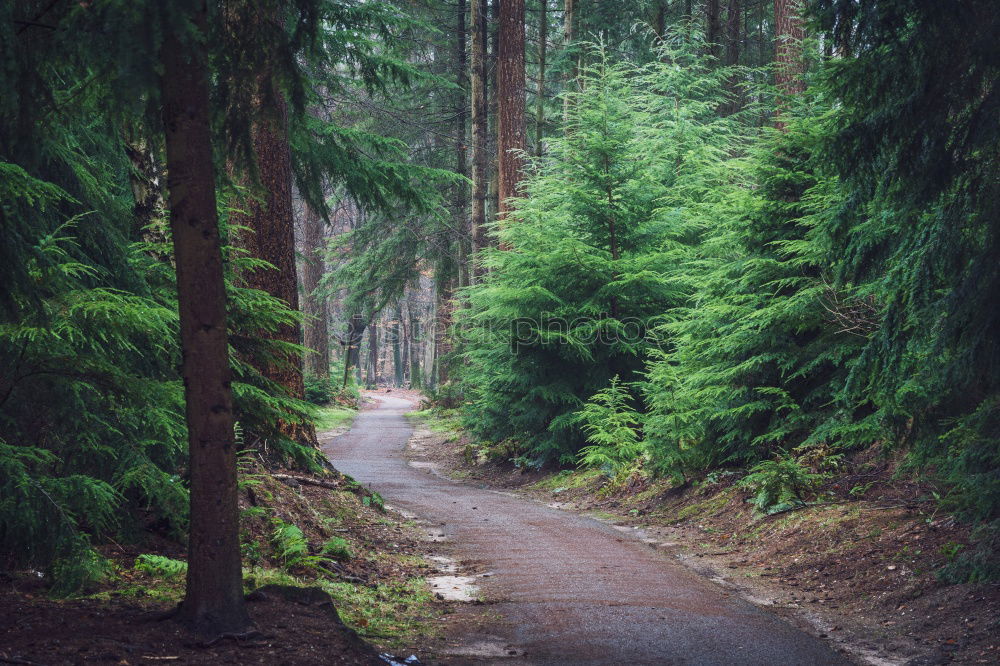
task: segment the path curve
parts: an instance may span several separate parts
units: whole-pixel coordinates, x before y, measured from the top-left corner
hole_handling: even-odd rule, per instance
[[[403,414],[413,407],[409,400],[380,395],[378,408],[360,412],[350,432],[329,441],[324,448],[337,468],[381,493],[388,502],[441,527],[439,532],[453,543],[454,556],[479,562],[492,574],[482,591],[503,619],[494,627],[498,638],[517,649],[517,657],[458,660],[454,663],[668,665],[845,665],[850,663],[826,644],[707,581],[637,539],[597,521],[549,507],[526,498],[456,482],[408,464],[403,454],[412,429]]]

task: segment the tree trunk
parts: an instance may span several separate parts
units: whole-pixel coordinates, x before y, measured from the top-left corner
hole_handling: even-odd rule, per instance
[[[497,221],[499,208],[498,185],[498,151],[499,101],[498,87],[499,33],[499,9],[501,0],[492,0],[489,24],[490,46],[487,66],[488,76],[489,118],[490,126],[488,132],[489,158],[487,196],[488,203],[487,210],[487,221]],[[487,237],[487,241],[493,245],[497,244],[495,239]]]
[[[402,387],[404,382],[404,374],[401,343],[401,325],[402,314],[400,306],[397,304],[395,309],[394,316],[391,326],[394,378],[396,387]]]
[[[741,0],[728,0],[726,22],[726,49],[724,63],[727,67],[735,67],[739,64],[740,44],[740,29],[742,17]],[[727,87],[730,98],[723,111],[727,115],[735,113],[742,107],[741,91],[739,85],[739,76],[734,73],[727,78]]]
[[[720,55],[721,28],[720,15],[720,0],[708,0],[706,5],[707,25],[707,37],[709,54],[718,61]]]
[[[802,75],[804,71],[801,49],[801,43],[804,37],[804,29],[801,15],[802,9],[801,0],[775,0],[775,38],[776,42],[775,55],[775,82],[781,96],[788,97],[804,92],[805,84]],[[784,101],[779,100],[776,111],[780,114],[785,105]],[[783,129],[784,124],[779,119],[776,123],[779,129]]]
[[[563,49],[570,49],[574,39],[574,22],[575,0],[564,0]],[[566,79],[564,83],[564,91],[570,91],[574,81],[576,80],[577,74],[575,65],[566,72]],[[564,100],[563,115],[565,124],[568,120],[571,103],[567,96]]]
[[[205,43],[194,39],[185,44],[169,30],[162,45],[163,74],[161,88],[169,186],[169,206],[175,256],[189,449],[190,489],[190,521],[186,593],[177,618],[203,634],[244,631],[250,624],[243,597],[237,498],[236,448],[226,318],[226,299],[216,205],[210,120],[209,84]],[[203,3],[190,20],[203,35],[207,33],[207,11]]]
[[[524,0],[503,0],[500,6],[498,68],[497,78],[499,105],[498,130],[498,219],[503,220],[511,208],[510,200],[518,195],[518,186],[523,176],[524,157],[527,147],[525,113],[525,11]]]
[[[408,305],[410,320],[409,354],[410,362],[410,388],[418,389],[422,387],[421,366],[421,357],[419,340],[420,330],[419,315],[419,311],[414,311],[412,300]]]
[[[363,315],[355,313],[348,320],[348,329],[345,343],[344,358],[344,370],[342,386],[346,388],[350,374],[350,369],[358,364],[360,356],[360,347],[363,337],[364,332],[367,326]]]
[[[466,0],[458,0],[456,23],[455,58],[456,69],[455,74],[458,93],[456,97],[455,120],[456,150],[456,172],[463,176],[468,175],[468,155],[466,135],[468,112],[468,66],[466,54],[467,12]],[[472,253],[472,240],[470,230],[470,222],[467,210],[467,190],[465,184],[459,184],[455,190],[455,206],[458,235],[458,283],[461,288],[469,285],[470,257]],[[475,5],[477,0],[472,0]]]
[[[545,79],[546,69],[548,23],[547,11],[548,0],[540,0],[540,14],[538,51],[539,71],[536,96],[535,123],[535,155],[540,158],[543,154],[543,146],[542,142],[544,122]]]
[[[256,117],[251,132],[263,199],[250,197],[238,206],[246,213],[235,213],[232,220],[253,230],[243,241],[243,245],[252,257],[265,260],[275,268],[255,270],[246,276],[248,286],[262,290],[283,301],[293,310],[299,310],[291,186],[292,179],[287,127],[287,112],[283,92],[277,88],[270,71],[259,73],[255,95]],[[268,379],[283,387],[290,397],[304,399],[303,360],[300,354],[291,352],[274,363],[250,358],[251,363]],[[281,421],[277,427],[283,435],[301,444],[318,448],[318,440],[313,425]],[[301,324],[285,324],[273,332],[259,332],[265,338],[296,344],[303,342]],[[266,30],[282,30],[279,17],[252,2],[247,11],[258,11]]]
[[[324,225],[321,216],[307,204],[305,205],[304,226],[303,294],[305,303],[304,344],[315,353],[306,353],[305,362],[306,372],[313,376],[326,378],[330,376],[330,354],[328,320],[328,306],[326,296],[320,292],[319,285],[324,273]]]
[[[486,24],[487,0],[472,0],[472,37],[471,60],[472,168],[472,198],[471,221],[473,237],[473,279],[478,280],[484,273],[479,261],[481,251],[487,246],[486,224],[487,168],[487,136],[488,126],[486,88],[486,47],[487,31]]]
[[[366,372],[366,384],[368,388],[373,389],[377,388],[378,382],[378,324],[374,321],[368,326],[369,336],[368,360]]]
[[[448,365],[446,357],[451,351],[450,329],[453,322],[453,312],[454,306],[452,285],[451,281],[438,281],[436,295],[435,327],[433,332],[434,348],[434,367],[438,384],[445,384],[448,380]]]

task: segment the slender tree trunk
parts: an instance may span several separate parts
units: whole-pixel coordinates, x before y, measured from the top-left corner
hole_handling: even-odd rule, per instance
[[[319,285],[324,273],[324,226],[322,218],[311,206],[306,205],[304,219],[304,237],[303,290],[305,305],[304,344],[315,353],[306,353],[305,364],[306,372],[312,376],[328,378],[330,374],[330,354],[328,320],[328,308],[326,296],[320,292]]]
[[[498,218],[499,204],[498,138],[499,122],[498,68],[499,52],[499,9],[501,0],[492,0],[488,30],[490,38],[490,46],[487,65],[488,75],[488,82],[487,86],[489,110],[488,117],[490,124],[488,134],[489,156],[487,221],[494,221]],[[488,237],[488,242],[495,245],[495,240]]]
[[[706,33],[710,55],[717,60],[720,58],[721,24],[720,17],[720,0],[708,0],[706,7],[707,29]]]
[[[454,307],[452,286],[450,281],[439,282],[436,289],[435,328],[433,332],[434,350],[434,368],[438,383],[443,384],[448,381],[448,365],[445,357],[451,352],[452,346],[450,338],[450,328],[453,322],[453,311]]]
[[[378,326],[375,320],[368,326],[369,336],[369,342],[367,372],[366,371],[367,379],[366,383],[369,389],[377,388],[378,382],[378,376],[377,372],[378,362]]]
[[[656,12],[654,18],[654,30],[657,37],[662,40],[665,36],[666,26],[666,0],[658,0],[656,7]]]
[[[472,200],[471,221],[473,237],[473,280],[482,277],[483,269],[478,262],[481,251],[487,246],[486,224],[487,168],[487,134],[488,128],[486,82],[486,49],[487,31],[486,24],[487,0],[472,0],[471,94],[472,134]]]
[[[292,176],[287,126],[287,111],[283,92],[277,88],[270,71],[264,70],[259,75],[255,96],[256,116],[252,130],[252,138],[264,201],[252,196],[238,206],[246,213],[233,214],[234,222],[248,227],[253,231],[242,241],[250,256],[268,261],[275,269],[256,270],[246,276],[249,286],[262,290],[283,301],[293,310],[299,311],[297,270],[295,259],[294,226],[291,191]],[[302,399],[304,395],[303,360],[299,353],[286,354],[277,362],[249,359],[265,377],[279,385],[292,397]],[[280,421],[277,428],[283,435],[306,446],[319,447],[314,425]],[[270,339],[296,344],[302,343],[302,326],[296,323],[283,325],[272,333],[260,333]],[[257,11],[264,30],[279,31],[283,29],[277,12],[266,10],[255,2],[246,11]],[[264,100],[269,100],[270,108],[264,108]]]
[[[775,0],[775,37],[776,41],[775,56],[775,82],[780,94],[786,98],[803,92],[806,87],[803,78],[804,64],[802,59],[801,44],[804,37],[804,31],[802,19],[802,0]],[[785,106],[785,102],[780,100],[777,109],[779,115]],[[779,120],[775,123],[779,129],[784,129],[784,124]]]
[[[391,326],[394,378],[396,387],[402,387],[404,379],[404,371],[402,361],[401,338],[400,340],[402,315],[400,306],[397,304],[395,308],[394,317]]]
[[[542,141],[544,125],[544,113],[546,62],[548,31],[548,19],[547,15],[548,5],[548,0],[540,0],[539,37],[538,48],[539,70],[536,98],[535,121],[535,155],[540,158],[543,154],[543,145]]]
[[[205,634],[244,631],[250,623],[243,596],[238,517],[235,435],[226,321],[226,300],[217,214],[211,137],[208,68],[204,43],[196,39],[184,44],[168,30],[162,46],[163,75],[161,85],[169,186],[169,206],[176,266],[190,473],[190,521],[186,594],[178,613],[179,619]],[[202,35],[207,34],[207,12],[205,4],[189,18]]]
[[[420,333],[419,310],[415,310],[411,301],[408,306],[410,321],[410,348],[409,352],[410,364],[410,387],[416,389],[422,388],[420,341]]]
[[[574,22],[575,0],[564,0],[563,48],[567,49],[571,48],[574,38]],[[575,64],[566,72],[566,79],[564,83],[564,91],[570,91],[577,77],[577,72]],[[571,103],[568,97],[564,99],[563,113],[564,123],[568,121]]]
[[[728,68],[738,66],[740,50],[740,30],[742,17],[741,0],[728,0],[726,22],[726,49],[724,63]],[[739,76],[734,73],[727,78],[727,87],[730,98],[725,107],[723,112],[727,115],[738,112],[742,106],[741,91],[739,85]]]
[[[467,13],[466,0],[458,0],[456,24],[455,58],[456,68],[456,84],[459,90],[456,98],[455,121],[456,149],[456,172],[463,176],[468,175],[468,156],[466,136],[466,130],[468,114],[468,75],[466,53]],[[467,191],[464,183],[456,186],[455,211],[458,233],[459,263],[458,268],[458,283],[460,287],[468,286],[470,273],[470,257],[472,250],[469,215],[467,209]],[[478,0],[472,0],[474,5]]]
[[[524,157],[527,147],[525,112],[525,11],[524,0],[503,0],[500,6],[498,67],[497,75],[499,106],[498,131],[498,219],[503,220],[511,208],[510,200],[518,195],[518,187],[523,175]]]
[[[351,368],[357,365],[360,357],[360,347],[363,337],[364,332],[367,326],[363,315],[355,313],[348,320],[348,329],[345,343],[344,362],[343,387],[347,386]]]

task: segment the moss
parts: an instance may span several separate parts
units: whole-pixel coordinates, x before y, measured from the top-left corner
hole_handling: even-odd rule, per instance
[[[680,509],[675,515],[672,522],[680,522],[698,516],[709,516],[714,515],[724,509],[734,495],[733,489],[726,489],[702,501],[693,503]]]

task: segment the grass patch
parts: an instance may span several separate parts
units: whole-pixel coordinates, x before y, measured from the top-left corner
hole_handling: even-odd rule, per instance
[[[357,410],[340,406],[318,407],[315,425],[318,432],[323,432],[349,427],[357,414]]]
[[[427,638],[436,630],[431,624],[429,611],[434,599],[424,578],[413,578],[406,581],[386,584],[379,584],[374,587],[324,580],[319,582],[320,586],[331,595],[340,614],[345,623],[366,638],[377,639],[388,647],[403,647],[418,638]]]
[[[565,470],[545,478],[537,482],[531,486],[531,489],[552,491],[553,492],[579,488],[588,486],[599,481],[604,473],[597,469],[585,469],[583,470]]]

